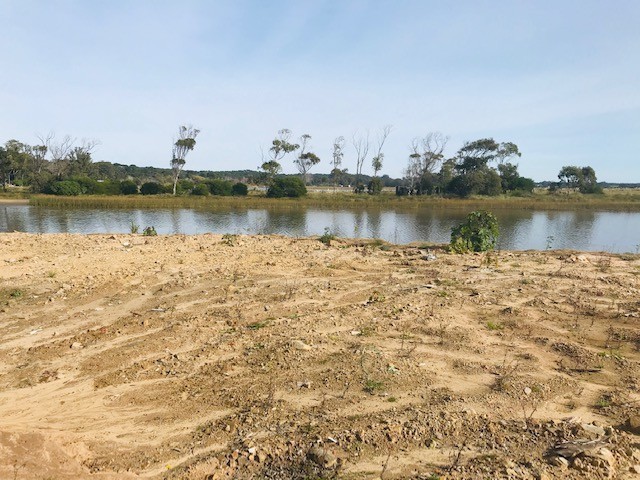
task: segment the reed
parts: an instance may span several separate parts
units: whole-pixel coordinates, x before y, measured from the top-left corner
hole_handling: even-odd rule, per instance
[[[391,209],[407,210],[424,208],[472,210],[479,209],[491,210],[495,209],[506,210],[510,209],[527,210],[596,210],[619,211],[640,211],[640,190],[628,190],[621,192],[615,191],[600,195],[562,194],[534,193],[530,196],[517,197],[511,196],[461,198],[449,198],[425,196],[399,197],[389,193],[374,196],[365,194],[359,195],[351,193],[312,193],[305,197],[294,199],[285,198],[277,199],[264,197],[264,194],[253,194],[245,197],[187,196],[156,195],[152,196],[133,195],[129,196],[83,196],[69,197],[42,195],[35,195],[30,198],[30,204],[37,206],[75,208],[126,209],[172,209],[181,208],[204,209],[236,209],[276,207],[287,209],[291,208],[310,207],[331,209],[342,208]]]

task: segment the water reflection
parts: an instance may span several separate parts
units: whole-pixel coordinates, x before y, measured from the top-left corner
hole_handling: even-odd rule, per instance
[[[181,233],[188,234],[204,233],[277,234],[296,236],[321,235],[327,227],[332,233],[342,237],[380,238],[395,243],[425,242],[444,243],[449,242],[451,228],[461,222],[468,212],[457,209],[422,208],[415,210],[348,209],[332,210],[299,207],[289,208],[193,210],[184,209],[132,210],[69,209],[46,208],[23,205],[5,205],[0,208],[0,232],[19,231],[37,233],[130,233],[132,223],[139,226],[141,232],[146,226],[154,226],[159,234]],[[498,248],[515,250],[555,248],[619,252],[635,252],[640,241],[640,213],[579,211],[559,212],[555,211],[499,210],[494,212],[499,220],[501,232]]]

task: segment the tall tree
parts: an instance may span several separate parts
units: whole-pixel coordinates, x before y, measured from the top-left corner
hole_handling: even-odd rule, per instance
[[[314,153],[307,150],[308,144],[312,137],[308,134],[303,134],[300,138],[300,153],[294,161],[304,183],[307,184],[307,176],[309,171],[312,167],[320,162],[320,158]]]
[[[421,187],[424,180],[431,181],[439,165],[443,162],[444,156],[443,152],[450,138],[439,132],[430,132],[425,137],[413,139],[410,148],[412,152],[409,157],[409,164],[405,174],[410,183],[411,187],[417,189],[419,193],[424,193]]]
[[[24,175],[28,168],[30,162],[31,150],[30,146],[17,140],[10,140],[5,143],[6,157],[4,169],[5,169],[5,184],[12,184],[19,175],[24,179]]]
[[[50,164],[49,165],[54,175],[58,180],[62,180],[68,172],[69,164],[69,154],[71,151],[76,140],[69,135],[65,135],[60,141],[54,141],[54,136],[52,135],[47,146],[51,159]]]
[[[180,126],[179,128],[178,137],[174,143],[172,151],[171,167],[173,176],[173,195],[176,195],[178,181],[181,172],[186,162],[185,158],[188,153],[193,150],[196,144],[196,137],[201,131],[190,125],[188,126]]]
[[[582,169],[578,167],[574,166],[563,166],[560,171],[558,175],[559,180],[561,185],[569,189],[575,190],[579,188],[581,184],[582,180]]]
[[[269,150],[271,161],[279,162],[288,154],[293,152],[301,146],[290,142],[291,132],[289,129],[282,129],[278,131],[276,138],[272,141],[272,145]]]
[[[87,176],[91,174],[92,164],[92,154],[95,147],[100,143],[96,140],[88,140],[84,139],[80,145],[72,148],[68,155],[69,164],[68,169],[70,176],[85,175]]]
[[[0,145],[0,181],[2,184],[2,190],[6,192],[7,186],[10,182],[10,174],[11,168],[10,159],[5,148]]]
[[[360,178],[362,173],[362,169],[370,148],[369,132],[367,130],[366,136],[355,134],[352,137],[352,143],[356,152],[356,184],[355,191],[360,192],[364,191],[364,187],[361,184]]]
[[[334,183],[334,188],[337,187],[337,184],[343,172],[340,168],[341,167],[344,154],[345,139],[343,136],[339,136],[334,139],[333,145],[332,158],[331,162],[332,166],[331,175],[333,179]]]
[[[374,171],[374,177],[377,177],[378,172],[382,169],[384,157],[384,153],[382,151],[384,144],[390,133],[393,125],[385,125],[382,129],[377,139],[377,149],[376,153],[372,159],[372,167]]]

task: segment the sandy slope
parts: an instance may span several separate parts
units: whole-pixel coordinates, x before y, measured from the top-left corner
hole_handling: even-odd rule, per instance
[[[634,467],[640,471],[640,431],[633,428],[640,412],[640,257],[562,252],[520,252],[459,256],[416,248],[334,241],[329,248],[315,239],[205,235],[156,237],[1,234],[0,239],[0,478],[381,478],[579,478],[634,478]],[[559,456],[554,445],[578,439],[596,441]]]

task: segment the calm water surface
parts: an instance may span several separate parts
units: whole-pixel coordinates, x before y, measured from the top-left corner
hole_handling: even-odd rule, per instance
[[[287,209],[271,208],[223,210],[217,211],[184,209],[130,210],[72,209],[37,207],[25,205],[0,205],[0,232],[61,233],[129,233],[132,222],[140,227],[140,231],[147,226],[154,226],[159,234],[181,233],[186,234],[210,233],[261,234],[281,234],[291,236],[308,236],[322,234],[327,227],[335,235],[343,237],[379,238],[395,243],[424,242],[445,243],[449,241],[451,228],[460,222],[468,212],[460,210],[430,209],[402,211],[394,210],[326,210],[314,208]],[[500,248],[510,250],[561,248],[592,251],[637,252],[640,247],[640,212],[630,212],[494,210],[500,224]]]

